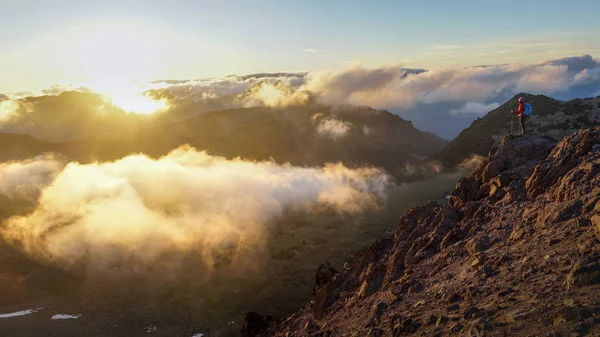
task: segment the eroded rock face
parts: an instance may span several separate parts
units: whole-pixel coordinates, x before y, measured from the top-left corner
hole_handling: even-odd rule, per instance
[[[595,173],[597,183],[598,161],[598,148],[597,146],[600,142],[600,133],[597,127],[594,129],[583,129],[568,137],[568,141],[564,141],[557,145],[546,159],[536,167],[534,172],[526,182],[528,197],[533,198],[555,186],[557,182],[569,173],[576,177],[588,176],[588,180]],[[576,167],[580,166],[583,163],[592,166],[585,169],[581,169],[577,172],[570,172]]]
[[[475,170],[472,176],[459,181],[447,205],[431,203],[413,208],[401,217],[396,234],[350,257],[341,271],[335,274],[327,264],[319,268],[313,301],[294,315],[271,326],[268,334],[276,336],[346,336],[397,336],[404,335],[427,336],[468,335],[538,335],[540,331],[553,335],[600,335],[600,234],[600,127],[580,131],[558,143],[548,138],[534,136],[508,137]]]
[[[488,181],[502,173],[506,176],[513,176],[524,177],[529,176],[539,161],[545,158],[557,143],[553,140],[549,138],[532,135],[525,135],[518,137],[505,136],[496,152],[491,155],[474,170],[473,177],[481,183]]]
[[[313,287],[312,294],[314,296],[316,295],[317,291],[325,285],[330,282],[337,273],[337,271],[332,267],[328,261],[326,261],[319,266],[315,274],[315,283]]]

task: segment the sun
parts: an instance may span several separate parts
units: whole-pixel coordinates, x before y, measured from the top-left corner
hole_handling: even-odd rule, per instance
[[[107,103],[112,105],[128,113],[143,114],[153,114],[163,112],[168,110],[172,107],[170,103],[167,99],[156,99],[149,94],[148,90],[160,88],[148,84],[131,82],[122,80],[113,79],[113,80],[100,82],[88,83],[84,85],[103,97]]]
[[[166,99],[155,100],[146,93],[142,93],[122,92],[109,96],[109,99],[112,104],[127,112],[141,114],[152,114],[165,111],[169,109],[169,103]]]
[[[75,46],[73,52],[78,58],[71,66],[81,74],[82,80],[88,88],[104,97],[107,102],[129,113],[144,114],[153,114],[170,109],[168,99],[154,99],[147,91],[152,88],[148,81],[154,74],[154,69],[159,65],[169,63],[165,53],[164,37],[157,38],[156,34],[146,26],[123,22],[112,23],[97,23],[82,27],[80,31],[68,38],[71,46]]]

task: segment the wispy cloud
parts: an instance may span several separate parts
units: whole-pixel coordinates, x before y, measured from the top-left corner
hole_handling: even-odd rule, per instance
[[[313,53],[319,52],[318,51],[317,49],[307,48],[303,50],[306,52]]]
[[[340,120],[333,118],[324,118],[324,115],[322,113],[318,113],[312,116],[313,122],[317,123],[317,131],[319,135],[330,138],[336,140],[346,136],[352,127],[352,123],[345,121]]]
[[[450,110],[450,113],[455,115],[458,114],[465,114],[484,115],[489,112],[499,107],[500,105],[499,103],[495,103],[487,104],[476,102],[467,102],[462,108],[458,109],[454,109]]]
[[[600,43],[594,42],[597,32],[549,32],[542,34],[529,34],[525,33],[517,36],[487,39],[471,43],[447,45],[435,45],[423,51],[420,55],[421,62],[439,64],[440,60],[451,60],[455,62],[459,62],[464,65],[468,64],[483,63],[488,64],[508,62],[530,62],[534,60],[553,58],[568,54],[600,53]]]

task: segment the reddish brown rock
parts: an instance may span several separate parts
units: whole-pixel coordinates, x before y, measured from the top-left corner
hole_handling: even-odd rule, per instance
[[[429,336],[468,335],[539,335],[541,330],[546,335],[600,335],[600,328],[594,314],[600,306],[600,210],[600,128],[579,131],[558,143],[548,138],[531,135],[520,137],[505,137],[502,142],[475,170],[472,176],[459,180],[446,206],[434,202],[415,207],[400,217],[397,231],[394,236],[377,242],[365,250],[355,253],[346,261],[346,267],[318,289],[311,303],[286,320],[272,326],[269,332],[274,336],[301,336],[308,319],[318,319],[319,331],[311,332],[313,336],[326,332],[335,335]]]

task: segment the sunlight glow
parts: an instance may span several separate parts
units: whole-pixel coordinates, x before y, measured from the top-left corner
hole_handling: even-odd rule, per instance
[[[144,114],[153,114],[169,110],[172,107],[167,99],[155,99],[147,93],[148,90],[158,88],[155,86],[145,85],[124,81],[115,80],[113,81],[107,81],[92,83],[87,85],[91,90],[105,97],[106,102],[115,106],[129,113]]]
[[[142,114],[151,114],[167,110],[169,107],[168,101],[164,99],[156,100],[144,93],[137,93],[123,92],[110,96],[110,102],[123,110],[128,112]]]

